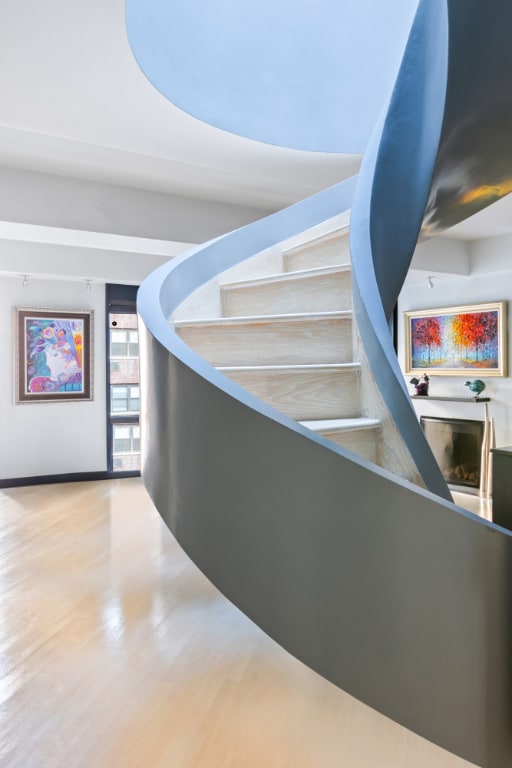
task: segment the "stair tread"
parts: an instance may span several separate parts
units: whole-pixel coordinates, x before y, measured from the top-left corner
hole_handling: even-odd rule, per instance
[[[364,428],[373,428],[378,427],[382,424],[378,419],[363,417],[349,418],[336,419],[300,421],[302,425],[314,431],[346,431]]]
[[[311,321],[329,319],[351,319],[352,315],[352,310],[335,310],[331,311],[304,313],[296,313],[269,315],[254,315],[230,317],[205,318],[203,319],[194,318],[183,320],[175,321],[174,326],[179,329],[183,327],[204,325],[204,326],[248,324],[251,323],[258,324],[272,322],[288,322],[309,320]]]
[[[234,290],[246,287],[254,287],[260,285],[264,286],[268,284],[291,281],[297,281],[309,278],[319,277],[347,273],[351,273],[351,265],[345,265],[341,264],[332,266],[312,268],[272,274],[244,280],[220,284],[220,288],[224,290]]]
[[[343,225],[332,229],[320,235],[315,236],[305,240],[293,246],[284,248],[282,252],[284,254],[289,254],[304,248],[314,247],[316,245],[324,241],[346,236],[349,234],[349,224],[345,224]]]
[[[361,365],[359,362],[352,362],[348,363],[323,363],[301,364],[265,365],[222,366],[217,366],[217,369],[222,372],[249,371],[281,371],[298,372],[317,371],[326,369],[329,370],[349,370],[360,369]]]

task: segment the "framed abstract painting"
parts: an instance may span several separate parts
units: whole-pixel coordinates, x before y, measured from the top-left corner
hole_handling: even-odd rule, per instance
[[[482,376],[505,376],[507,367],[506,352],[506,302],[491,303],[427,310],[405,312],[405,359],[406,374],[426,372],[436,375],[461,375],[478,374]]]
[[[14,317],[15,377],[16,403],[73,401],[92,400],[92,326],[93,310],[80,311],[24,308],[16,308]]]

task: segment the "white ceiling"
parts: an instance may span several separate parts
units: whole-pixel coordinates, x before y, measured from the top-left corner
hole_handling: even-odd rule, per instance
[[[16,0],[15,4],[3,1],[0,37],[0,164],[159,191],[252,206],[266,210],[286,205],[355,173],[359,158],[285,150],[237,137],[208,126],[178,110],[150,85],[138,67],[127,42],[124,21],[124,0],[45,0]]]
[[[98,231],[104,235],[101,247],[122,252],[156,253],[151,238],[176,241],[180,246],[212,236],[207,226],[194,237],[178,227],[175,235],[161,226],[158,235],[130,225],[137,200],[165,211],[165,200],[175,206],[177,199],[199,198],[218,206],[213,212],[226,214],[220,225],[233,227],[304,198],[357,172],[361,157],[304,152],[270,146],[222,132],[178,110],[149,84],[134,60],[125,35],[124,0],[18,0],[1,4],[0,43],[0,244],[19,241],[62,244],[62,238],[79,246],[98,247]],[[454,229],[450,236],[466,239],[512,232],[512,203],[509,197]],[[47,198],[57,185],[57,176],[61,179],[59,207],[51,210]],[[129,189],[133,205],[126,206],[126,229],[117,210],[115,217],[108,212],[125,204]],[[81,209],[73,211],[74,183],[78,184]],[[26,206],[27,193],[38,187],[38,198]],[[126,235],[137,238],[137,246],[127,244]],[[0,271],[4,269],[0,246]],[[107,247],[104,236],[111,238]]]

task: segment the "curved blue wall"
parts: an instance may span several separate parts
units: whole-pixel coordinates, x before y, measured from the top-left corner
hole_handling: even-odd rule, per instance
[[[174,104],[203,121],[233,133],[276,145],[305,150],[362,154],[381,109],[391,92],[418,0],[345,0],[341,4],[328,0],[297,0],[293,3],[271,0],[217,1],[179,0],[126,0],[126,22],[129,41],[139,65],[152,84]]]

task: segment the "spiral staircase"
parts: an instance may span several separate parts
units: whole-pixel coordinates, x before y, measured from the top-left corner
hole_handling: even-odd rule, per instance
[[[512,54],[503,30],[512,29],[512,11],[503,0],[422,0],[417,13],[391,100],[368,148],[359,176],[194,250],[153,273],[140,288],[138,303],[141,320],[143,479],[159,511],[187,553],[226,596],[290,652],[337,685],[398,722],[483,768],[504,768],[512,764],[511,589],[512,540],[509,533],[456,507],[419,427],[393,349],[388,326],[422,226],[431,232],[475,212],[475,194],[469,210],[452,178],[469,173],[472,189],[488,189],[495,181],[496,163],[487,162],[489,146],[508,146],[506,121],[488,121],[492,90],[500,104],[512,78]],[[466,141],[468,125],[479,127],[477,144]],[[512,173],[511,151],[503,159],[500,172]],[[350,266],[345,256],[350,216]],[[490,202],[482,192],[476,207]]]
[[[378,419],[363,416],[361,399],[361,363],[354,358],[350,261],[348,257],[348,228],[307,239],[292,248],[282,245],[280,264],[269,266],[269,274],[228,281],[225,275],[220,285],[214,285],[222,311],[222,317],[185,319],[175,321],[174,327],[180,338],[227,377],[270,405],[324,437],[372,462],[377,462],[381,425]],[[252,259],[252,267],[260,273],[262,268]]]
[[[320,436],[365,459],[420,484],[421,479],[387,415],[368,365],[360,361],[361,346],[353,316],[348,216],[335,218],[259,254],[217,277],[202,287],[200,293],[183,302],[172,318],[173,329],[183,341],[220,372],[258,398]]]

